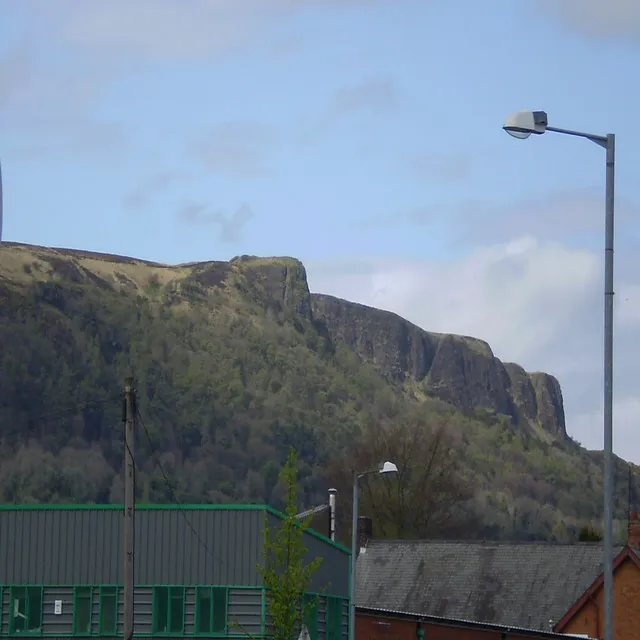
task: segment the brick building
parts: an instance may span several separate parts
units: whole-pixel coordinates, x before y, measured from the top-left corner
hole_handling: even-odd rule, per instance
[[[519,640],[568,640],[566,635],[548,631],[538,631],[471,621],[447,619],[431,616],[358,607],[356,614],[356,640]]]
[[[635,640],[640,638],[640,523],[637,513],[633,513],[629,524],[628,545],[619,553],[614,562],[614,629],[616,640]],[[604,600],[603,577],[601,573],[554,627],[557,631],[568,634],[587,634],[597,638],[602,637],[604,626]]]

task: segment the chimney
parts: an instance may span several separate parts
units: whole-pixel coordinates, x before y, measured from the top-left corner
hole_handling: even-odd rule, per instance
[[[359,553],[364,553],[368,542],[373,536],[373,527],[372,518],[365,516],[359,516],[358,521],[358,545]]]
[[[631,512],[628,525],[628,533],[627,544],[632,547],[640,549],[640,522],[637,512]]]
[[[335,488],[331,488],[328,490],[329,496],[329,538],[333,541],[335,541],[336,527],[336,497],[337,491]]]

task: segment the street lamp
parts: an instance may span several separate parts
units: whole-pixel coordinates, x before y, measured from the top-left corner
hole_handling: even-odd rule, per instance
[[[612,434],[613,404],[613,307],[614,194],[615,152],[615,134],[598,135],[548,126],[547,114],[543,111],[521,111],[511,116],[503,126],[504,130],[514,137],[522,139],[528,138],[531,134],[542,134],[549,131],[585,138],[604,148],[606,152],[605,244],[604,323],[604,531],[603,543],[604,563],[605,627],[605,640],[613,640],[613,471]]]
[[[392,462],[386,461],[377,468],[362,472],[355,471],[353,477],[352,541],[351,548],[350,600],[349,617],[349,640],[355,640],[355,607],[356,585],[356,569],[358,526],[359,480],[363,477],[372,473],[386,474],[398,472],[397,466]]]

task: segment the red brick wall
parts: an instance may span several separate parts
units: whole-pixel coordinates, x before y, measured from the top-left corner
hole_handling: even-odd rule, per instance
[[[390,617],[369,615],[356,613],[356,640],[417,640],[417,621]],[[424,631],[424,640],[500,640],[502,635],[500,631],[476,629],[423,622],[422,627]],[[531,640],[536,637],[530,635],[525,637],[509,633],[505,636],[510,640]]]
[[[638,640],[640,636],[640,570],[632,560],[627,559],[616,570],[614,576],[614,633],[616,640]],[[594,638],[602,638],[604,634],[604,608],[603,604],[604,592],[602,586],[592,598],[562,630],[562,633],[572,634],[588,634]]]

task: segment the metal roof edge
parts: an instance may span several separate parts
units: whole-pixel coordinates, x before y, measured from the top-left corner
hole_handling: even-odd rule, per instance
[[[179,505],[173,504],[135,504],[135,511],[169,510],[182,511],[204,510],[237,511],[264,511],[270,508],[262,504],[183,504]],[[44,511],[48,510],[55,511],[91,510],[104,511],[124,511],[124,504],[0,504],[0,511]]]
[[[287,516],[269,505],[261,504],[185,504],[181,505],[171,504],[135,504],[135,511],[262,511],[283,520]],[[124,504],[0,504],[0,511],[85,511],[124,511]],[[350,549],[314,530],[308,528],[305,532],[326,544],[344,553],[351,555]]]
[[[569,634],[564,634],[551,631],[538,630],[514,626],[452,618],[447,618],[431,615],[389,609],[370,607],[356,606],[356,610],[366,614],[384,614],[399,617],[407,617],[419,621],[439,623],[445,625],[454,626],[480,628],[507,632],[514,632],[518,634],[535,636],[540,638],[557,639],[566,639],[569,637],[576,637]]]
[[[305,533],[338,550],[351,556],[351,550],[339,543],[334,541],[313,529],[306,528]],[[266,513],[268,513],[280,519],[285,520],[286,515],[272,507],[267,505],[265,508]]]
[[[483,545],[510,546],[551,546],[564,548],[569,547],[602,547],[602,541],[576,541],[572,542],[515,540],[465,539],[380,539],[372,538],[367,541],[368,545],[392,546],[393,545],[429,545],[433,544],[478,546]],[[625,542],[614,543],[614,547],[625,547]]]

